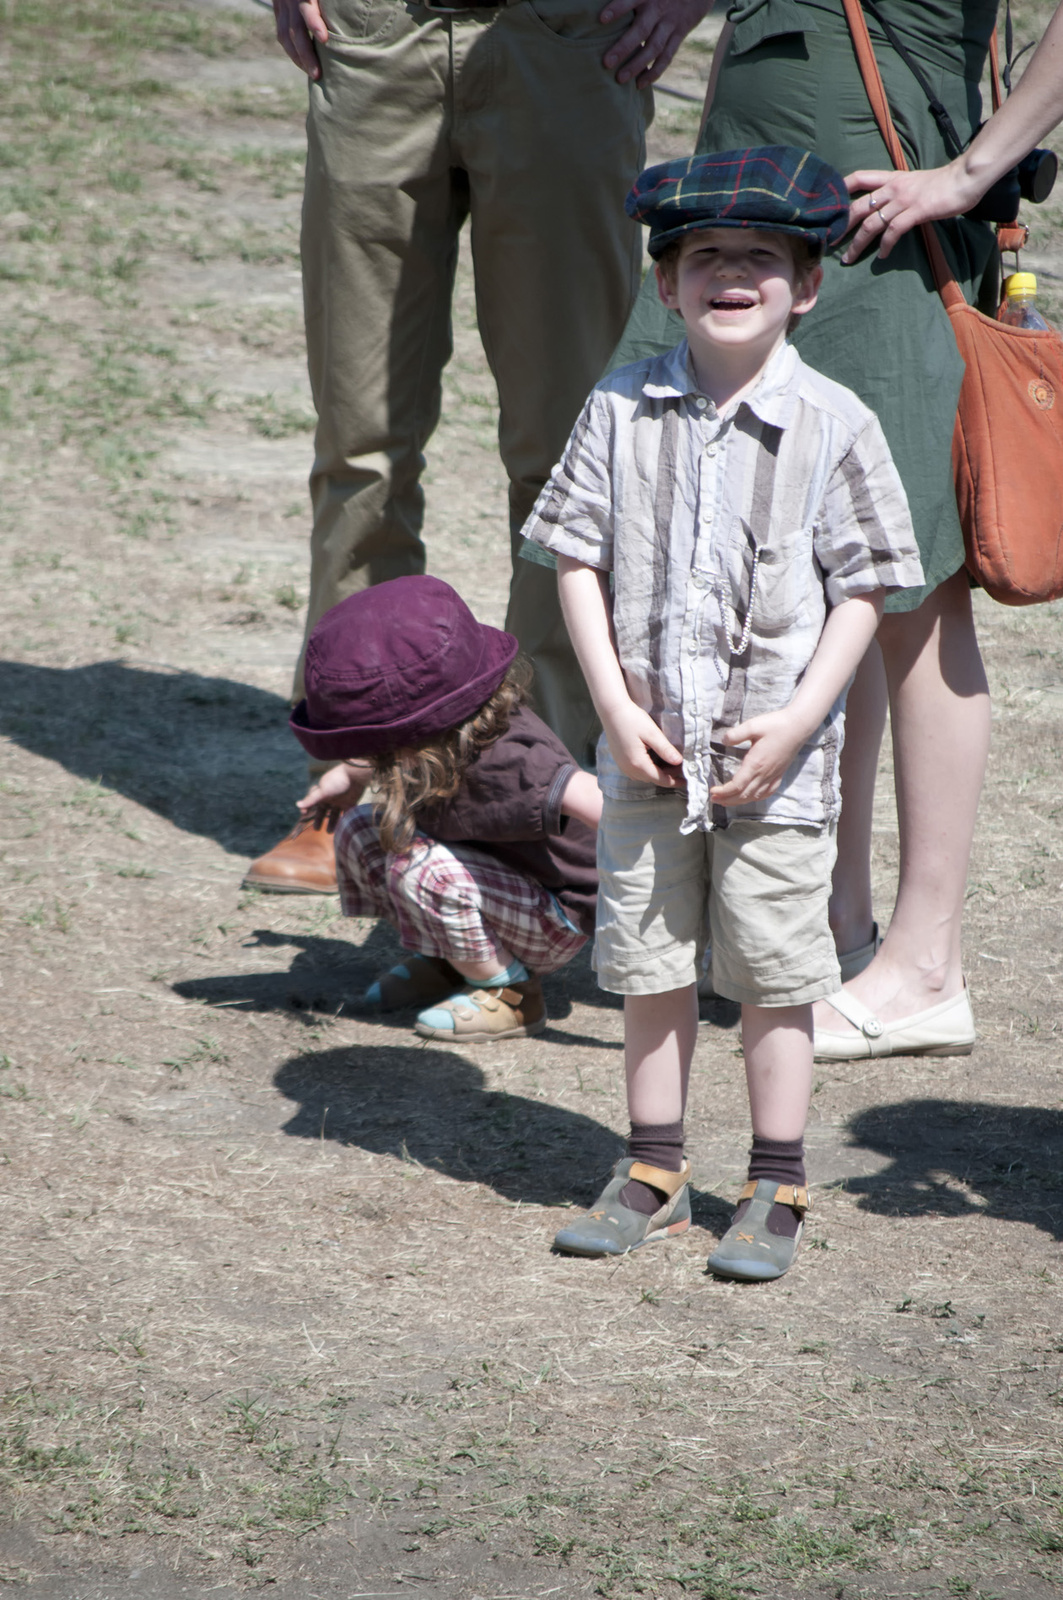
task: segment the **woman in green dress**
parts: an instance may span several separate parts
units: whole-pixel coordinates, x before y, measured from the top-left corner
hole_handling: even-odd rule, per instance
[[[793,336],[807,363],[854,390],[878,413],[908,493],[926,577],[924,588],[896,593],[850,694],[832,921],[846,987],[816,1010],[816,1050],[820,1058],[970,1049],[975,1032],[961,966],[960,925],[969,855],[988,746],[990,707],[974,626],[951,470],[951,440],[963,367],[917,231],[896,239],[886,260],[870,249],[850,264],[828,259],[818,305]],[[860,167],[888,180],[891,163],[876,127],[839,0],[741,0],[731,8],[718,48],[699,151],[782,143],[811,149],[845,173]],[[920,63],[965,143],[982,118],[979,85],[996,16],[996,0],[879,0],[879,8]],[[880,950],[872,917],[870,863],[872,799],[888,693],[900,831],[900,870],[896,908]],[[950,156],[914,75],[869,13],[867,19],[898,134],[912,168],[939,168]],[[995,245],[990,227],[959,217],[940,226],[941,239],[968,298],[994,310],[997,285]],[[680,336],[649,283],[636,307],[614,364],[674,345]],[[870,239],[874,207],[864,198],[856,215]]]

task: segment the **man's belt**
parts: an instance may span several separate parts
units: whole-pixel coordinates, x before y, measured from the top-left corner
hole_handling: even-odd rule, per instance
[[[422,8],[432,14],[446,15],[463,14],[474,11],[500,10],[506,7],[510,0],[485,0],[479,4],[454,4],[434,3],[430,0],[421,0]]]

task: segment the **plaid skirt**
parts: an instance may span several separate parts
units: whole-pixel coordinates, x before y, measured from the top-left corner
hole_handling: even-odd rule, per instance
[[[564,966],[586,942],[586,936],[573,927],[553,895],[535,880],[470,845],[441,843],[418,831],[407,849],[389,855],[381,847],[372,805],[362,805],[344,813],[336,829],[335,846],[341,907],[346,916],[385,918],[396,930],[405,950],[461,963],[477,963],[500,958],[500,949],[519,958],[532,973],[545,974]]]

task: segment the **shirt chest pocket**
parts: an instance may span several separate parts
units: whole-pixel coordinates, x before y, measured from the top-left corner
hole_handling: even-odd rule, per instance
[[[742,654],[751,636],[774,638],[791,629],[807,609],[809,581],[813,578],[812,529],[799,529],[782,536],[773,536],[770,542],[759,543],[744,521],[729,553],[728,574],[729,601],[734,623],[732,651]]]

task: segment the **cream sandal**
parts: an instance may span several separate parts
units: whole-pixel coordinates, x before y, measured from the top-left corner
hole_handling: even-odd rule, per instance
[[[970,1054],[976,1039],[976,1031],[966,981],[958,995],[925,1010],[888,1023],[878,1017],[860,1001],[843,990],[823,999],[856,1029],[857,1033],[841,1033],[816,1028],[814,1038],[814,1056],[817,1061],[847,1060],[904,1055],[958,1056]]]

